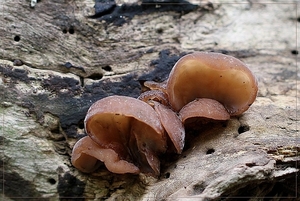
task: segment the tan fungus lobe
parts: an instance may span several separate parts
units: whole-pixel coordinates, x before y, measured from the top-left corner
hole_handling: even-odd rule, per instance
[[[72,164],[78,169],[83,172],[89,173],[94,171],[101,165],[100,161],[102,161],[105,165],[109,171],[120,174],[129,173],[138,174],[140,171],[138,167],[131,163],[125,160],[120,159],[117,153],[112,149],[102,148],[89,137],[85,136],[78,141],[73,148],[71,160]]]
[[[183,123],[185,123],[186,120],[190,118],[197,117],[210,119],[215,120],[226,120],[230,119],[230,115],[229,114],[223,105],[217,101],[212,99],[202,98],[201,99],[197,99],[191,102],[186,105],[180,110],[179,115],[180,116]]]
[[[168,135],[172,143],[170,146],[174,146],[176,153],[180,154],[182,151],[184,146],[185,138],[185,130],[183,125],[181,121],[175,112],[166,106],[157,102],[153,101],[154,108],[158,115],[160,120]]]
[[[186,55],[177,62],[170,73],[166,89],[170,104],[175,111],[179,111],[184,106],[197,98],[207,98],[216,100],[224,105],[224,106],[231,116],[238,115],[247,110],[254,101],[258,92],[257,82],[254,76],[247,66],[239,60],[231,56],[218,53],[195,52],[195,53]]]
[[[131,97],[119,96],[111,96],[102,99],[94,103],[89,109],[85,119],[85,129],[90,138],[102,147],[108,149],[114,150],[120,158],[134,164],[139,168],[141,172],[157,175],[159,174],[159,168],[160,164],[158,159],[158,155],[166,151],[166,137],[164,133],[164,130],[154,109],[146,103]]]

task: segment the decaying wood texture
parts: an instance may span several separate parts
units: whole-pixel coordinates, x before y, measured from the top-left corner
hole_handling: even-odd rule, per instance
[[[3,200],[31,199],[38,200],[124,200],[230,200],[239,197],[243,197],[249,200],[259,200],[267,197],[273,200],[296,200],[299,195],[299,162],[300,158],[299,115],[299,72],[296,65],[299,60],[297,33],[299,33],[299,5],[293,1],[195,1],[157,1],[153,0],[116,2],[110,1],[75,0],[57,1],[18,1],[8,0],[0,2],[0,70],[0,98],[1,180],[3,184],[0,188]],[[98,99],[111,95],[122,95],[137,97],[141,92],[140,82],[147,80],[164,81],[176,61],[183,55],[195,51],[214,51],[234,56],[246,63],[256,76],[259,84],[259,90],[257,99],[247,112],[237,117],[232,118],[226,123],[210,123],[198,131],[189,131],[184,152],[178,156],[162,156],[161,176],[157,179],[143,175],[118,175],[110,173],[103,167],[92,174],[84,174],[75,169],[70,162],[70,153],[75,142],[84,135],[83,120],[90,105]]]

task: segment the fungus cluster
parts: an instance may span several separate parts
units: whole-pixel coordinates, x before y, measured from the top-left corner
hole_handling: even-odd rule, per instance
[[[183,57],[174,65],[167,80],[162,83],[147,81],[143,84],[150,90],[142,93],[137,99],[123,96],[112,96],[104,98],[94,103],[89,109],[85,118],[85,129],[88,136],[81,139],[74,146],[71,159],[73,165],[82,172],[94,172],[103,162],[108,170],[114,173],[131,173],[136,174],[143,173],[158,177],[160,170],[159,156],[167,152],[181,154],[185,141],[185,126],[190,123],[197,122],[197,119],[216,120],[226,121],[232,116],[239,115],[248,109],[255,99],[258,91],[257,82],[254,76],[244,63],[234,57],[216,53],[197,52]]]

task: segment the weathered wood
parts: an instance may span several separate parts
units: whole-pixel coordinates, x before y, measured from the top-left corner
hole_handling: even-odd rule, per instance
[[[114,3],[110,1],[98,1],[94,10],[95,1],[88,0],[78,1],[38,1],[34,7],[30,7],[30,1],[17,1],[8,0],[0,3],[0,45],[0,98],[1,180],[4,184],[0,187],[3,200],[15,200],[19,198],[54,200],[71,200],[78,197],[84,200],[186,200],[194,199],[199,200],[231,200],[237,197],[245,197],[257,200],[267,197],[296,199],[300,191],[296,181],[299,173],[300,147],[299,126],[299,72],[297,71],[298,53],[296,40],[299,20],[296,9],[299,5],[294,2],[260,2],[250,1],[221,3],[214,1],[193,1],[194,4],[177,0],[175,4],[160,4],[153,1],[136,2],[132,1]],[[92,103],[99,99],[113,94],[137,97],[140,92],[139,80],[164,81],[173,65],[183,54],[195,51],[217,51],[234,56],[247,63],[258,79],[259,91],[257,99],[248,111],[238,117],[232,118],[225,124],[208,124],[197,133],[190,131],[183,153],[179,156],[162,156],[162,175],[157,179],[143,175],[118,175],[110,173],[103,167],[93,174],[84,174],[76,170],[70,163],[70,152],[76,140],[84,135],[83,120],[87,110]]]

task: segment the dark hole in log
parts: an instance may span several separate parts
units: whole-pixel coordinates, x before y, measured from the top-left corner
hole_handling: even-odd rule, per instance
[[[292,49],[291,54],[296,55],[298,55],[298,50],[293,50]]]
[[[212,148],[211,148],[207,150],[206,154],[211,154],[215,152],[216,151]]]
[[[78,128],[83,129],[84,129],[84,120],[82,118],[78,123]]]
[[[98,80],[102,79],[103,75],[102,73],[95,73],[91,74],[88,78],[89,78],[93,80]]]
[[[159,34],[162,34],[163,33],[163,29],[161,28],[159,28],[155,31]]]
[[[14,38],[14,41],[18,42],[18,40],[19,42],[21,38],[20,37],[20,36],[16,35]]]
[[[56,184],[56,180],[52,178],[49,178],[47,181],[51,184],[53,185]]]
[[[240,134],[250,130],[250,127],[247,125],[241,125],[238,129],[238,133]]]
[[[205,189],[205,186],[202,184],[197,184],[193,186],[194,195],[198,195],[202,193]]]
[[[107,71],[112,71],[112,68],[109,66],[105,66],[101,68],[104,70]]]
[[[72,27],[69,28],[69,33],[72,34],[76,33],[75,32],[75,29]]]

